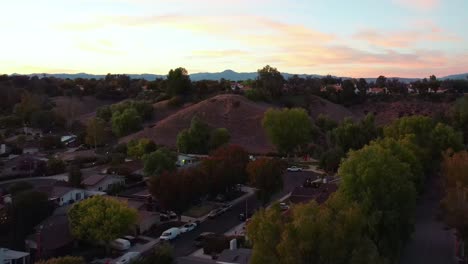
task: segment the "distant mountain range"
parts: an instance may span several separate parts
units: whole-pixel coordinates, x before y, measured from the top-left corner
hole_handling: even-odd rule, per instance
[[[219,80],[223,78],[227,80],[236,81],[251,79],[255,79],[257,76],[257,72],[237,72],[230,70],[224,70],[226,71],[215,73],[198,73],[190,74],[190,78],[194,81],[205,80]],[[64,79],[68,78],[72,79],[81,78],[89,79],[94,78],[98,79],[106,77],[104,75],[96,75],[84,73],[68,74],[63,73],[61,74],[46,74],[37,73],[33,74],[29,74],[29,76],[36,76],[40,77],[45,76],[51,76]],[[154,80],[157,78],[165,78],[167,75],[145,74],[126,74],[132,78],[139,79]],[[443,80],[448,79],[467,79],[468,73],[463,74],[459,74],[447,76],[439,78]],[[405,82],[409,82],[416,81],[422,78],[405,78],[393,77]],[[322,77],[325,75],[307,74],[297,74],[298,76],[303,77]],[[296,74],[285,73],[281,73],[286,79],[295,75]],[[375,78],[365,78],[368,82],[377,80]],[[341,77],[347,79],[350,77]]]

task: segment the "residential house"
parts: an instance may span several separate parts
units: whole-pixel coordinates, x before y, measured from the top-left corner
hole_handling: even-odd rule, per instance
[[[61,206],[69,205],[82,200],[87,197],[85,190],[71,187],[63,186],[41,186],[36,189],[43,192],[48,195],[50,201],[54,202],[56,205]]]
[[[33,141],[28,141],[24,143],[22,147],[23,149],[23,154],[34,154],[38,153],[40,148],[40,144],[39,141],[35,140]]]
[[[42,156],[35,154],[25,154],[20,156],[13,156],[5,161],[4,162],[3,169],[0,173],[0,177],[25,176],[31,176],[43,175],[45,172],[46,166],[48,159]]]
[[[9,147],[5,144],[0,144],[0,156],[4,156],[4,157],[9,155],[11,152],[11,148]]]
[[[26,252],[24,252],[12,250],[5,248],[0,248],[0,264],[29,264],[30,262],[30,254]]]
[[[74,239],[71,235],[67,213],[70,206],[57,208],[52,215],[43,221],[34,228],[34,233],[28,236],[25,241],[26,247],[30,253],[35,259],[44,258],[48,258],[59,255],[64,255],[69,254],[73,246]]]
[[[178,167],[191,166],[195,165],[196,164],[202,159],[208,157],[207,155],[189,154],[179,154],[177,158],[176,164]]]
[[[325,86],[320,89],[321,92],[326,92],[327,90],[331,90],[335,92],[341,92],[343,90],[341,84],[332,84],[334,85],[329,85]]]
[[[237,249],[227,249],[222,252],[216,260],[208,258],[204,258],[196,256],[191,256],[181,257],[177,258],[177,263],[180,264],[248,264],[251,258],[252,250],[244,248]]]
[[[147,210],[147,204],[143,201],[135,199],[124,197],[119,197],[109,196],[127,204],[131,208],[137,210],[138,214],[138,219],[137,224],[135,228],[135,234],[138,235],[145,232],[149,231],[152,226],[160,222],[160,215],[159,213]]]
[[[90,150],[69,151],[58,153],[55,157],[69,163],[77,160],[84,159],[89,160],[96,159],[99,157],[98,156],[93,149],[88,149]]]
[[[86,190],[95,191],[105,192],[110,190],[115,187],[124,185],[125,183],[125,179],[123,176],[106,174],[96,174],[92,175],[87,177],[88,178],[83,179],[82,184],[86,189]]]

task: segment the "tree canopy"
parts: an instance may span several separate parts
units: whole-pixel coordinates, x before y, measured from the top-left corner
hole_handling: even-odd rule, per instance
[[[90,146],[101,146],[105,144],[109,139],[109,135],[107,134],[105,121],[99,118],[92,118],[88,123],[86,129],[86,134],[85,143]]]
[[[73,205],[69,211],[68,214],[72,235],[81,240],[85,240],[93,243],[102,242],[107,244],[111,241],[131,230],[136,222],[138,216],[136,210],[128,207],[128,205],[113,198],[101,196],[95,196]]]
[[[282,215],[278,205],[266,210],[262,210],[254,215],[247,228],[247,234],[253,245],[251,263],[288,263],[292,264],[301,263],[334,264],[385,263],[385,259],[380,257],[376,246],[366,235],[366,217],[359,205],[355,203],[349,203],[339,195],[335,195],[323,205],[319,205],[314,202],[294,206],[289,217]]]
[[[267,135],[270,140],[277,148],[279,152],[284,153],[291,154],[298,150],[302,146],[306,145],[311,139],[312,124],[307,113],[304,109],[296,108],[291,109],[284,109],[280,110],[274,109],[270,109],[266,112],[262,122],[263,127],[266,131]]]
[[[160,174],[165,171],[172,171],[176,169],[176,165],[177,157],[175,153],[166,148],[161,148],[143,156],[144,168],[144,174],[147,176],[156,176]]]
[[[415,207],[416,195],[416,191],[412,181],[413,177],[410,166],[402,161],[389,150],[377,144],[373,144],[365,147],[359,150],[350,152],[348,158],[343,161],[338,171],[338,173],[341,178],[340,190],[347,199],[360,203],[364,212],[368,217],[368,228],[370,233],[370,237],[376,244],[380,252],[384,255],[392,259],[397,257],[398,252],[413,230],[413,214]]]
[[[155,143],[151,140],[146,138],[142,138],[138,140],[131,140],[127,145],[127,155],[135,159],[140,159],[146,154],[156,151],[157,147]]]
[[[118,137],[124,136],[139,129],[140,129],[142,121],[141,117],[139,116],[137,111],[133,108],[129,108],[121,112],[117,112],[113,113],[111,121],[112,125],[112,130]]]
[[[274,159],[265,158],[261,158],[250,162],[247,166],[247,172],[249,176],[249,181],[253,187],[258,188],[257,194],[259,199],[265,204],[269,202],[272,196],[283,188],[283,178],[282,178],[285,168],[284,164],[280,160]]]
[[[269,97],[273,98],[277,98],[282,94],[283,85],[285,81],[282,75],[277,69],[268,65],[263,68],[258,70],[258,74],[257,81],[259,86],[263,93]]]
[[[181,67],[178,68],[170,70],[167,76],[167,93],[171,96],[183,95],[189,93],[191,88],[191,83],[190,78],[186,69]]]

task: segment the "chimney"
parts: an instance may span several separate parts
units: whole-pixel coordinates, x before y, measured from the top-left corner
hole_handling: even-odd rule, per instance
[[[237,249],[237,241],[236,239],[232,239],[230,242],[230,250],[233,251]]]

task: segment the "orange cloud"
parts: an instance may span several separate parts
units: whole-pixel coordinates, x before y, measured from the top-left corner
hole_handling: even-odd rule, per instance
[[[361,31],[353,35],[354,39],[365,41],[375,46],[389,48],[405,48],[417,43],[429,41],[432,42],[443,42],[447,43],[458,42],[462,40],[460,37],[445,32],[441,29],[435,26],[424,27],[424,30],[414,30],[387,32],[383,31],[379,31],[371,29]]]

